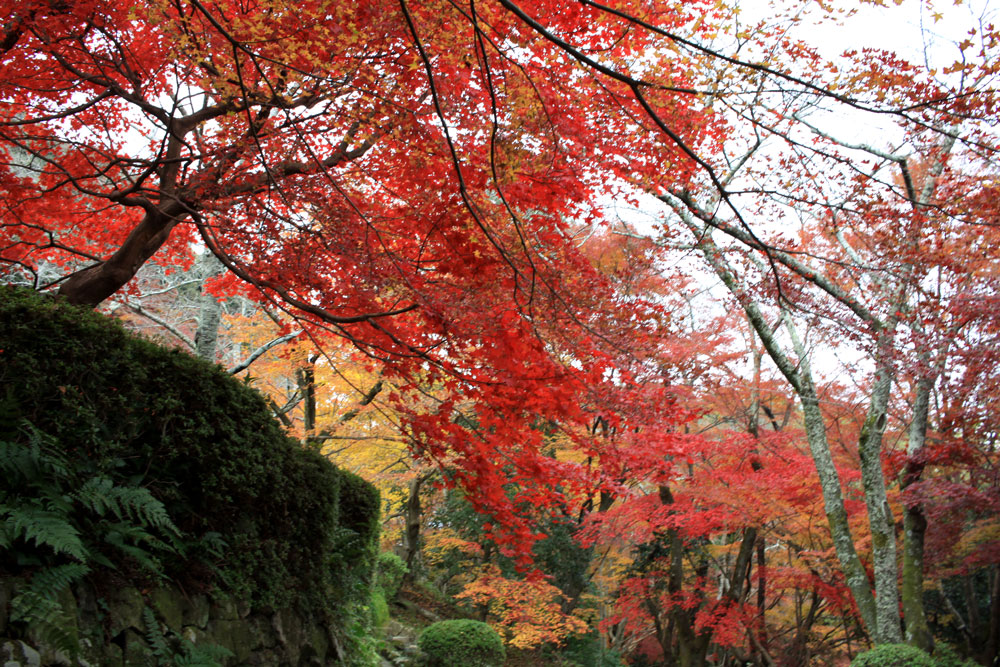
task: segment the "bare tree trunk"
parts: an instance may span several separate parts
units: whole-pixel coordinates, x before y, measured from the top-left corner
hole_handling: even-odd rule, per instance
[[[858,447],[861,465],[862,482],[871,535],[874,566],[876,617],[876,625],[872,634],[876,643],[901,643],[903,638],[900,624],[898,574],[895,531],[895,522],[888,503],[885,480],[881,462],[882,434],[886,426],[888,403],[892,381],[892,376],[888,367],[883,365],[877,369],[866,418],[859,437]]]
[[[757,611],[760,627],[758,642],[762,653],[767,651],[768,643],[768,636],[765,613],[766,611],[766,586],[767,580],[766,557],[766,543],[762,536],[758,538],[756,547],[757,565],[757,574],[758,580],[756,601],[757,607]]]
[[[986,646],[984,658],[986,659],[986,664],[995,665],[1000,654],[1000,566],[996,566],[992,574],[991,589],[990,612],[989,633]]]
[[[324,439],[317,437],[316,428],[317,407],[316,402],[315,369],[315,357],[310,357],[306,365],[296,371],[297,381],[299,392],[303,398],[303,419],[304,441],[306,445],[320,445]]]
[[[697,631],[695,623],[695,609],[686,609],[676,604],[671,607],[669,615],[677,645],[674,654],[678,667],[701,667],[706,664],[706,657],[711,638],[711,632]],[[670,528],[667,532],[670,548],[670,571],[668,579],[668,589],[672,597],[680,594],[683,586],[683,560],[688,548],[676,528]],[[660,502],[664,505],[673,505],[672,493],[667,485],[659,485]],[[707,576],[708,568],[707,559],[700,559],[695,567],[695,577],[703,577]]]
[[[414,571],[420,546],[419,542],[422,522],[421,521],[422,509],[420,501],[420,491],[422,484],[431,478],[432,472],[428,472],[418,475],[409,482],[408,495],[404,511],[405,528],[404,533],[404,552],[403,559],[407,567],[407,572],[403,578],[407,581],[414,581]]]
[[[904,507],[902,600],[906,632],[906,641],[928,652],[932,650],[934,641],[928,626],[923,603],[924,582],[923,578],[924,544],[927,522],[921,505],[915,504]],[[925,447],[930,394],[934,382],[931,378],[921,377],[917,383],[908,441],[907,453],[910,460],[906,465],[900,487],[905,492],[906,488],[920,479],[924,466],[914,459]]]
[[[218,332],[221,320],[222,306],[216,297],[206,292],[204,288],[205,282],[223,272],[223,265],[210,253],[206,252],[199,256],[194,267],[198,274],[201,281],[201,293],[199,300],[198,328],[194,339],[196,354],[200,357],[212,362],[216,362],[217,350]]]

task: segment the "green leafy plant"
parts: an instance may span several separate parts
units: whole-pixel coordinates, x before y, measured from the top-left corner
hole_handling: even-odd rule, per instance
[[[52,439],[28,424],[22,428],[23,442],[0,441],[0,475],[7,483],[0,491],[0,560],[6,568],[26,575],[17,584],[11,606],[11,621],[22,624],[45,643],[74,656],[79,651],[75,621],[63,608],[60,598],[96,564],[114,569],[125,563],[136,563],[151,577],[163,576],[158,555],[175,552],[181,535],[161,504],[145,488],[120,486],[103,476],[91,476],[88,469],[72,464]]]
[[[60,599],[70,587],[88,573],[89,568],[81,563],[71,563],[44,568],[37,571],[26,584],[15,585],[16,594],[11,602],[10,620],[14,623],[22,624],[43,643],[75,657],[79,650],[79,640],[75,621],[63,606]]]
[[[298,607],[300,611],[329,619],[346,656],[375,656],[370,643],[372,616],[370,609],[379,525],[378,491],[358,476],[339,470],[320,454],[286,436],[261,395],[217,366],[131,335],[108,317],[32,291],[0,286],[0,383],[7,392],[0,397],[0,479],[17,480],[0,491],[0,567],[25,580],[21,590],[48,568],[72,564],[117,569],[128,579],[166,577],[186,589],[216,588],[255,607]],[[71,630],[69,619],[59,617],[57,599],[70,586],[42,578],[37,579],[37,595],[19,602],[23,620]],[[79,580],[86,573],[65,570]],[[32,423],[34,436],[21,424]]]
[[[373,624],[376,628],[383,628],[390,618],[389,602],[395,598],[407,569],[405,564],[401,558],[392,552],[382,552],[377,556],[375,572],[375,581],[371,590],[371,605]]]
[[[851,667],[935,667],[935,663],[932,657],[918,648],[904,644],[885,644],[876,646],[872,649],[855,657],[851,663]]]
[[[506,654],[501,638],[490,626],[483,622],[467,619],[441,621],[430,625],[421,634],[418,640],[418,646],[424,653],[430,667],[442,667],[461,664],[470,667],[497,667],[503,664]]]
[[[408,570],[404,561],[396,554],[392,552],[381,552],[378,556],[376,564],[376,578],[377,584],[383,591],[387,600],[391,600],[395,598],[404,577]]]

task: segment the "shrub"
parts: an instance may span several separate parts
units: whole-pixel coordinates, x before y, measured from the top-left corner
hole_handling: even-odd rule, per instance
[[[395,598],[407,570],[406,564],[397,554],[390,552],[383,552],[378,555],[376,566],[377,583],[384,593],[387,600],[391,600]]]
[[[957,652],[955,648],[943,642],[937,642],[934,649],[933,660],[935,667],[979,667],[977,663],[971,659],[963,657]]]
[[[370,603],[372,622],[373,627],[380,629],[384,628],[390,619],[390,613],[388,603],[385,594],[382,589],[376,586],[372,589]]]
[[[443,667],[453,665],[464,665],[470,667],[496,667],[503,664],[505,657],[505,650],[500,636],[488,625],[482,622],[466,619],[437,622],[427,627],[421,634],[418,640],[418,646],[423,651],[432,667]]]
[[[883,644],[875,647],[871,650],[856,656],[851,663],[851,667],[935,667],[935,663],[931,656],[918,648],[904,644]]]
[[[7,392],[0,396],[0,436],[26,442],[14,425],[30,423],[57,443],[68,465],[119,487],[144,489],[162,504],[184,540],[186,557],[160,555],[165,575],[195,588],[217,585],[258,605],[281,607],[294,601],[307,608],[344,607],[345,603],[367,604],[378,526],[378,492],[370,485],[284,435],[262,396],[215,365],[133,336],[110,318],[28,290],[0,286],[0,384]],[[338,599],[331,601],[330,591],[338,591]]]

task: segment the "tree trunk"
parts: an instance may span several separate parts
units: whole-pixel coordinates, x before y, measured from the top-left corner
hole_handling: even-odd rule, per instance
[[[421,529],[421,519],[422,509],[420,501],[420,491],[422,484],[430,478],[432,473],[428,472],[419,475],[410,481],[404,513],[405,526],[404,535],[404,552],[403,559],[408,569],[403,580],[410,582],[414,580],[414,571],[419,550],[419,541]]]
[[[700,226],[682,211],[678,212],[697,238],[699,247],[711,267],[742,308],[770,358],[792,387],[799,399],[802,408],[807,440],[823,493],[824,507],[836,554],[847,584],[866,628],[875,636],[879,636],[879,626],[875,600],[867,573],[858,555],[850,529],[840,481],[827,438],[825,423],[811,374],[807,351],[799,338],[789,316],[784,314],[786,328],[792,338],[797,364],[786,354],[757,303],[750,299],[725,260],[722,251],[712,238],[709,230]]]
[[[198,326],[195,337],[195,349],[197,356],[212,362],[216,362],[217,350],[218,332],[221,319],[222,306],[216,297],[206,292],[204,288],[204,283],[222,272],[224,266],[210,253],[206,252],[199,256],[195,264],[195,269],[198,273],[201,280],[201,294],[199,298],[199,305]]]
[[[706,657],[711,637],[711,632],[697,632],[694,620],[696,609],[686,609],[678,605],[672,605],[669,616],[676,640],[676,650],[674,654],[678,667],[703,667],[706,663]],[[668,589],[672,597],[676,596],[681,592],[683,585],[683,561],[687,546],[677,530],[671,527],[667,532],[670,548],[670,570],[668,582]],[[660,502],[664,505],[673,505],[672,493],[667,485],[659,485]],[[706,560],[702,559],[696,566],[695,577],[703,577],[707,575],[708,565]]]
[[[995,665],[1000,654],[1000,566],[996,566],[992,574],[990,608],[989,634],[987,640],[985,651],[986,664]]]
[[[59,293],[73,304],[95,307],[120,289],[134,277],[141,266],[152,257],[166,241],[171,231],[186,213],[184,206],[178,203],[170,203],[162,209],[151,208],[130,233],[123,244],[106,260],[100,263],[80,270],[70,275],[61,285]]]
[[[877,371],[866,418],[860,434],[858,446],[861,465],[862,482],[872,540],[875,588],[876,624],[872,631],[875,643],[901,643],[903,639],[900,623],[899,604],[898,571],[894,519],[888,503],[885,481],[881,460],[882,436],[887,420],[888,400],[892,382],[891,370],[883,364]]]
[[[934,643],[927,621],[923,601],[923,576],[924,544],[927,522],[920,505],[905,503],[904,510],[902,600],[907,642],[930,653]],[[920,479],[924,465],[915,460],[925,446],[930,394],[933,383],[933,379],[922,377],[917,382],[907,449],[909,460],[906,465],[901,483],[901,490],[905,493],[906,488]]]
[[[304,443],[309,446],[320,447],[325,439],[316,432],[317,407],[316,398],[315,367],[316,356],[312,356],[307,359],[307,364],[296,371],[298,388],[303,400],[303,419]]]
[[[855,547],[843,498],[839,474],[834,463],[826,432],[826,427],[813,381],[805,350],[794,329],[789,327],[799,360],[798,369],[790,371],[794,380],[792,384],[799,398],[803,412],[807,441],[819,479],[824,500],[824,507],[836,554],[849,589],[856,604],[865,627],[875,636],[879,636],[878,617],[870,580]],[[777,353],[783,361],[778,368],[784,373],[793,366],[781,351],[765,323],[758,331],[767,346],[773,346],[772,360]]]
[[[756,548],[757,564],[757,574],[758,580],[756,601],[757,605],[757,613],[760,625],[758,641],[762,652],[767,651],[768,643],[768,636],[765,613],[766,611],[766,586],[767,580],[766,557],[766,543],[763,537],[758,537]]]

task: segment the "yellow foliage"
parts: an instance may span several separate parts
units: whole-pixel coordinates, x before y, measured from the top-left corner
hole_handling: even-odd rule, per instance
[[[569,637],[587,632],[589,627],[584,620],[574,615],[563,613],[559,602],[561,594],[558,588],[541,579],[514,580],[503,577],[496,565],[485,565],[479,574],[457,597],[487,608],[490,616],[489,621],[509,646],[522,649],[530,649],[549,643],[559,644]]]

